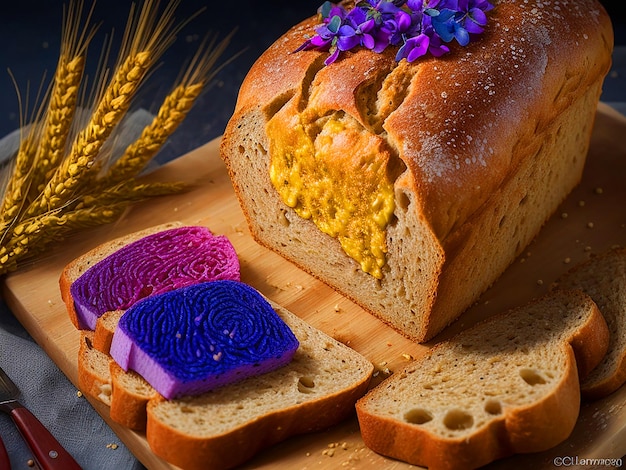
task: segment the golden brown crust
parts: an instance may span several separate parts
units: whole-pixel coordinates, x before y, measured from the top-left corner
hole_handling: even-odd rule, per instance
[[[408,93],[395,112],[391,113],[383,125],[401,158],[415,176],[412,190],[419,194],[423,209],[435,232],[442,240],[457,226],[465,221],[517,166],[518,162],[509,160],[513,146],[557,116],[600,77],[605,76],[610,67],[613,33],[609,17],[597,0],[586,0],[563,5],[558,9],[524,2],[496,1],[485,34],[465,48],[453,46],[450,54],[441,58],[427,58],[408,65],[400,65],[413,77]],[[251,69],[242,85],[233,120],[260,104],[267,115],[275,112],[288,96],[297,95],[319,115],[342,109],[368,127],[367,109],[362,102],[371,82],[379,82],[396,67],[392,50],[379,54],[363,49],[348,53],[341,59],[325,68],[322,63],[326,53],[312,51],[294,52],[318,20],[314,17],[294,27],[264,53]],[[447,142],[455,142],[455,154],[441,152]],[[460,187],[466,188],[460,201],[458,191]],[[465,165],[466,160],[473,162],[482,159],[478,164]],[[522,158],[526,153],[516,152],[514,156]],[[585,54],[584,62],[579,58],[582,49]]]
[[[151,448],[155,454],[177,466],[187,470],[222,469],[232,468],[248,460],[260,451],[284,440],[288,437],[322,430],[347,418],[354,408],[354,404],[367,390],[368,382],[362,382],[335,395],[308,402],[292,408],[287,408],[263,415],[241,427],[230,430],[222,434],[204,438],[187,434],[175,428],[165,425],[158,419],[151,417],[162,399],[152,400],[148,403],[148,425],[146,431],[146,437]]]

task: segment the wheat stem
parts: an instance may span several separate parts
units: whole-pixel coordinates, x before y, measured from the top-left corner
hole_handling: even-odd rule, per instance
[[[81,197],[76,201],[76,208],[78,209],[109,205],[120,202],[132,203],[154,197],[174,194],[190,188],[188,184],[179,182],[165,182],[141,183],[134,180],[127,180],[100,192],[93,194],[88,194]]]

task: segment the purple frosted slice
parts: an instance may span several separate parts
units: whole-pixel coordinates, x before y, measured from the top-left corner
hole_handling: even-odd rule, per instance
[[[115,310],[125,310],[141,299],[196,283],[223,279],[240,280],[239,262],[234,248],[226,236],[214,236],[208,228],[200,226],[187,226],[167,230],[149,235],[125,246],[119,250],[95,264],[81,275],[70,287],[80,328],[94,330],[98,318],[105,312]]]
[[[266,300],[253,288],[241,282],[224,280],[198,284],[144,299],[127,310],[121,318],[113,337],[110,353],[114,360],[125,370],[132,369],[141,375],[165,398],[170,399],[186,395],[195,395],[282,367],[290,362],[299,345],[297,338]]]

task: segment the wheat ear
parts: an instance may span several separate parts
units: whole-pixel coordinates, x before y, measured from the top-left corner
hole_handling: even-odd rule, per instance
[[[179,85],[166,97],[153,121],[143,131],[140,137],[128,147],[124,153],[109,169],[106,176],[101,179],[100,184],[108,186],[114,185],[126,179],[136,176],[158,152],[169,137],[185,118],[203,87],[202,83],[193,85]]]
[[[129,58],[116,73],[111,84],[104,95],[86,127],[79,133],[67,158],[63,160],[45,187],[41,195],[29,208],[28,215],[32,216],[58,208],[70,199],[94,164],[100,150],[114,128],[129,108],[131,99],[143,77],[151,64],[150,52],[145,51]]]
[[[230,42],[234,31],[218,43],[215,36],[207,36],[186,68],[178,85],[167,95],[150,125],[145,128],[139,138],[127,148],[123,155],[112,164],[105,177],[101,178],[100,184],[109,186],[139,174],[147,164],[158,152],[166,141],[184,120],[200,95],[212,78],[225,64],[220,67],[215,67],[217,60],[223,53]]]
[[[143,5],[138,15],[130,14],[118,62],[112,80],[102,94],[88,124],[77,136],[67,157],[59,165],[39,196],[28,209],[27,216],[34,216],[60,207],[72,198],[81,184],[87,184],[93,180],[89,175],[97,171],[96,159],[106,140],[129,108],[133,97],[150,68],[174,39],[174,35],[178,28],[173,23],[174,9],[178,2],[172,1],[157,22],[158,1],[147,0]]]
[[[37,171],[33,173],[33,179],[31,187],[31,201],[44,189],[46,183],[65,155],[66,145],[76,110],[81,82],[85,66],[87,48],[98,28],[88,26],[93,12],[93,8],[89,11],[83,25],[82,17],[83,13],[83,5],[81,1],[71,1],[67,10],[64,6],[64,15],[60,54],[55,73],[52,92],[50,96],[39,146],[36,157],[37,165]]]
[[[125,202],[106,206],[93,207],[69,211],[52,211],[32,218],[26,219],[15,226],[10,238],[0,247],[0,275],[16,270],[19,264],[47,250],[52,243],[62,240],[69,234],[81,229],[93,227],[112,222],[118,219],[128,206]]]

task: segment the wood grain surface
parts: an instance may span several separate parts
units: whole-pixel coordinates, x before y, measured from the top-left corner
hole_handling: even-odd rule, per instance
[[[155,178],[191,182],[194,189],[184,194],[151,200],[135,206],[118,223],[81,234],[57,247],[45,257],[5,278],[1,286],[4,298],[20,322],[73,383],[77,384],[77,358],[79,334],[69,321],[58,288],[59,274],[66,263],[83,252],[112,238],[157,224],[172,221],[207,225],[214,233],[228,236],[240,256],[242,280],[320,329],[368,357],[377,367],[376,383],[409,359],[423,354],[432,344],[416,345],[319,281],[301,271],[278,255],[259,246],[251,237],[218,152],[219,142],[215,140],[159,169]],[[616,245],[626,246],[626,118],[601,103],[598,110],[591,148],[582,182],[562,205],[527,249],[473,307],[433,342],[438,341],[488,315],[519,305],[545,292],[553,280],[576,263]],[[337,469],[399,469],[416,467],[378,456],[365,447],[360,437],[357,423],[355,417],[324,432],[292,438],[260,454],[242,468]],[[610,459],[626,455],[626,386],[603,400],[583,405],[577,426],[568,441],[547,452],[508,458],[490,465],[494,469],[519,465],[523,468],[554,468],[554,457]],[[169,469],[173,467],[151,453],[143,434],[133,432],[110,421],[107,406],[92,401],[93,405],[123,441],[149,469]]]

